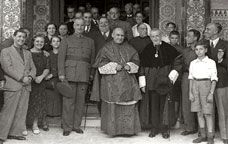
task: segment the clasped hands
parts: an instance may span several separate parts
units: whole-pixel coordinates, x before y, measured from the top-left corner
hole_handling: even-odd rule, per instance
[[[118,64],[117,65],[116,70],[119,71],[123,70],[130,71],[130,66],[127,64],[123,65],[125,66]]]

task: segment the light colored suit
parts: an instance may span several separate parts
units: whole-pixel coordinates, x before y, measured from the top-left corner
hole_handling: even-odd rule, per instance
[[[26,116],[27,112],[29,96],[29,92],[31,91],[31,85],[25,85],[25,84],[21,82],[22,78],[28,76],[35,78],[36,73],[36,69],[32,59],[32,56],[30,52],[24,49],[22,50],[23,52],[23,59],[21,56],[14,46],[13,46],[6,48],[1,51],[0,61],[2,66],[2,68],[5,74],[6,83],[5,84],[5,89],[7,89],[4,93],[4,105],[0,114],[0,139],[4,140],[6,139],[8,135],[20,136],[22,135],[22,131],[26,130],[25,123]]]

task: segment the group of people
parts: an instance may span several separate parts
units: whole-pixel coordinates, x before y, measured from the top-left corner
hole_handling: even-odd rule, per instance
[[[73,131],[82,135],[83,131],[80,127],[84,111],[84,107],[89,84],[92,83],[90,100],[97,101],[99,111],[101,115],[101,130],[111,136],[134,136],[142,130],[150,130],[149,137],[155,137],[160,132],[165,139],[170,137],[169,129],[181,120],[184,130],[181,135],[188,135],[198,133],[198,138],[194,139],[192,143],[198,143],[206,141],[210,144],[214,143],[215,126],[218,120],[220,134],[224,144],[228,144],[228,73],[227,69],[228,63],[226,57],[228,50],[228,42],[220,39],[222,28],[219,23],[208,23],[203,34],[205,40],[201,40],[201,33],[195,29],[188,29],[186,39],[187,46],[181,46],[179,41],[180,37],[176,24],[171,22],[167,23],[165,35],[157,28],[150,28],[149,24],[145,22],[145,14],[141,12],[138,4],[125,4],[126,17],[120,17],[120,8],[112,7],[105,15],[99,16],[98,8],[92,7],[89,12],[81,9],[76,12],[74,7],[67,8],[68,20],[59,26],[59,34],[55,24],[51,23],[46,26],[47,36],[36,35],[31,44],[27,41],[29,33],[25,27],[15,31],[12,39],[2,44],[0,59],[1,67],[0,71],[1,89],[4,99],[4,104],[0,113],[0,144],[9,139],[25,140],[28,133],[26,128],[31,127],[34,134],[40,134],[40,127],[45,131],[49,131],[47,116],[62,116],[62,122],[63,136],[68,136]],[[60,83],[65,83],[65,86],[69,86],[71,92],[61,93],[61,87],[56,86]],[[217,119],[215,113],[219,114]]]

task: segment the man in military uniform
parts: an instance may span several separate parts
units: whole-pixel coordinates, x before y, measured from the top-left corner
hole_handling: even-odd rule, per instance
[[[68,136],[72,130],[78,133],[83,133],[83,131],[79,128],[81,124],[83,114],[85,99],[86,92],[88,87],[88,83],[93,74],[92,73],[91,66],[93,63],[95,58],[95,54],[94,41],[91,39],[82,35],[84,31],[84,20],[80,18],[74,21],[74,27],[75,33],[67,38],[62,40],[59,53],[58,59],[59,79],[62,81],[68,81],[74,91],[74,95],[70,97],[63,97],[63,111],[62,115],[63,129],[63,135]]]

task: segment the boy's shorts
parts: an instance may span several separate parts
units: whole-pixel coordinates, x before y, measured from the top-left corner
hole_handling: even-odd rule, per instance
[[[213,101],[212,103],[208,103],[207,100],[207,96],[209,95],[211,86],[211,81],[209,80],[193,80],[192,92],[194,97],[194,101],[192,102],[191,103],[191,112],[202,112],[204,114],[213,114]]]

